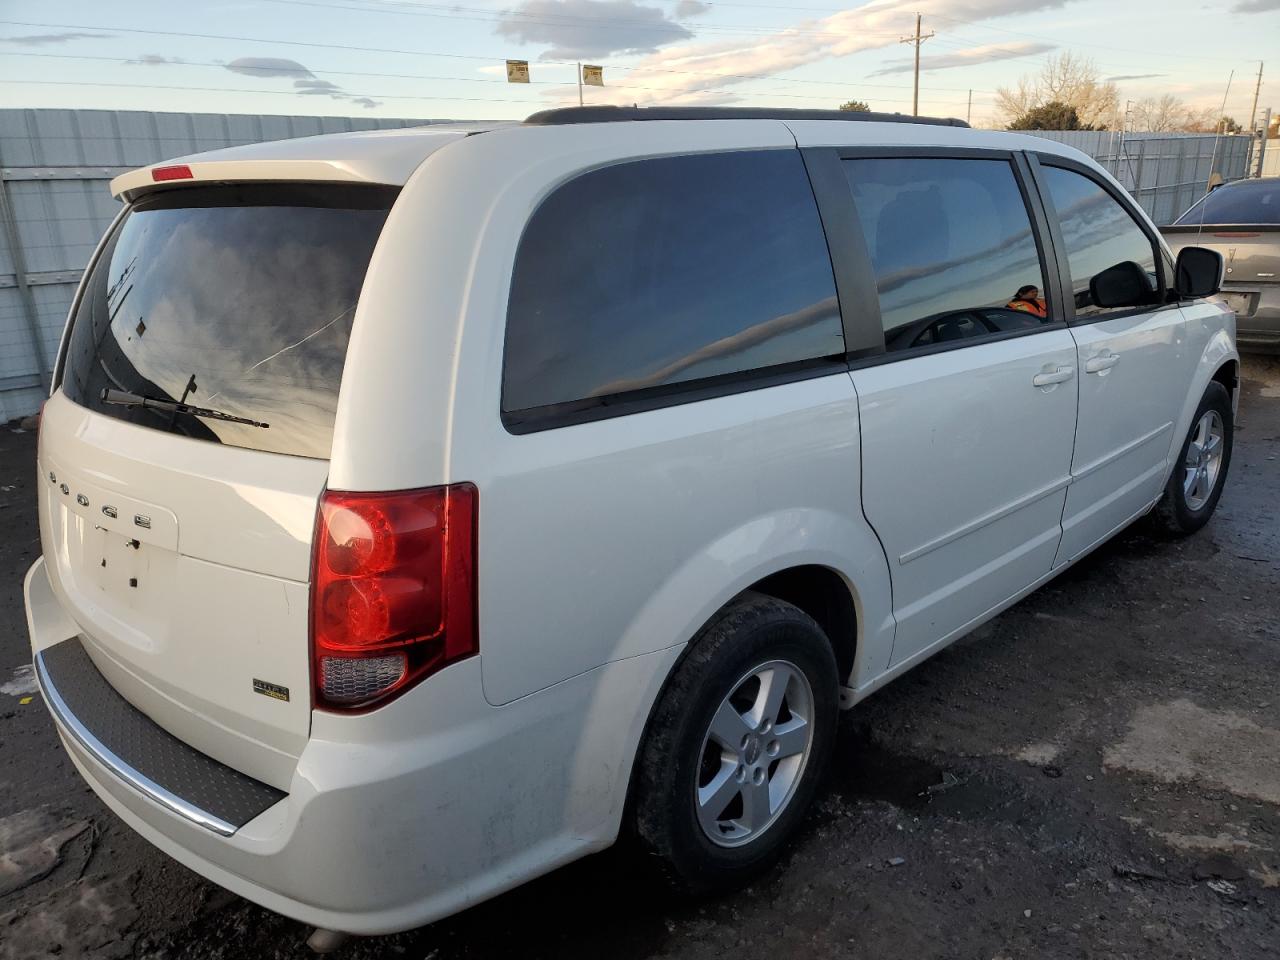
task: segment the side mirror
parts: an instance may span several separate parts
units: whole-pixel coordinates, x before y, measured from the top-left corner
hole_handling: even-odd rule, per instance
[[[1197,298],[1209,296],[1219,292],[1224,274],[1225,262],[1221,253],[1211,249],[1193,246],[1182,247],[1177,256],[1174,274],[1174,290],[1181,297]]]
[[[1122,261],[1102,271],[1091,278],[1089,288],[1091,303],[1104,308],[1135,306],[1150,303],[1153,292],[1149,275],[1140,265],[1132,261]]]

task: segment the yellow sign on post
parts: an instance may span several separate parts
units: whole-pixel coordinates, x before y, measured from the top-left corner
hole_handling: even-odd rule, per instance
[[[515,83],[526,83],[530,83],[529,66],[528,61],[520,60],[507,60],[506,65],[508,82]]]
[[[584,64],[582,67],[582,82],[588,85],[604,87],[603,76],[603,66]]]

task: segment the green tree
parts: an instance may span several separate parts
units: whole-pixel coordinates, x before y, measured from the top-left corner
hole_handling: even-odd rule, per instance
[[[870,107],[865,101],[857,100],[852,100],[841,104],[838,109],[841,111],[856,112],[870,112]]]
[[[1051,101],[1030,109],[1011,121],[1007,128],[1011,130],[1091,130],[1092,126],[1081,123],[1076,107],[1062,101]]]

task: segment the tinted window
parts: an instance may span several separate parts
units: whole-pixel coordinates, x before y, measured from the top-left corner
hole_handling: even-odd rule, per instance
[[[1193,206],[1178,220],[1176,224],[1280,224],[1280,177],[1234,183],[1220,188],[1209,194],[1199,203]]]
[[[506,345],[503,406],[507,412],[599,397],[843,354],[844,345],[830,262],[813,196],[798,151],[782,150],[654,159],[615,165],[584,174],[556,190],[534,213],[520,242],[511,288]]]
[[[193,438],[268,451],[321,458],[329,457],[339,384],[356,303],[370,258],[395,192],[389,189],[275,185],[176,189],[139,200],[115,231],[88,280],[74,320],[60,383],[68,398],[101,414]],[[208,408],[269,425],[263,427],[102,401],[104,388]]]
[[[893,351],[1036,327],[1047,323],[1043,277],[1029,216],[1009,162],[1001,160],[885,158],[843,161],[876,277],[887,349]]]
[[[1126,210],[1112,195],[1092,179],[1070,170],[1047,166],[1042,168],[1052,202],[1059,219],[1068,257],[1076,315],[1080,317],[1100,316],[1115,311],[1095,306],[1090,295],[1090,281],[1094,276],[1119,263],[1130,261],[1136,263],[1147,273],[1153,296],[1158,287],[1154,247],[1150,239]]]

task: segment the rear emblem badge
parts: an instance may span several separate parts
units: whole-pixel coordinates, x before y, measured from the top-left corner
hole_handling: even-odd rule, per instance
[[[89,507],[89,501],[88,497],[82,494],[77,494],[76,499],[78,504],[84,507]]]
[[[135,525],[139,526],[146,529],[151,529],[151,521],[150,517],[142,515],[135,515],[134,520]]]
[[[255,678],[253,678],[252,683],[254,692],[279,700],[286,702],[290,700],[289,690],[287,687],[271,683]]]
[[[117,508],[110,505],[104,505],[102,508],[102,513],[109,518],[117,518],[118,514]]]
[[[69,494],[69,486],[65,483],[60,484],[60,490],[64,496]]]

